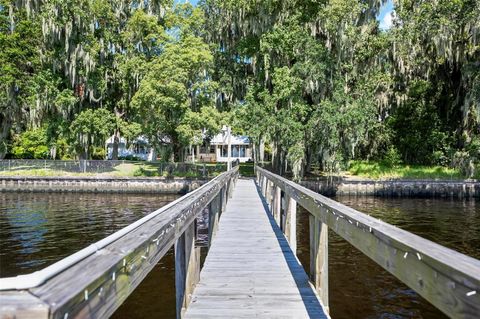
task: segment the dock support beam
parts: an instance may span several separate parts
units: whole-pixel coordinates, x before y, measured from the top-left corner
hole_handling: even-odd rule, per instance
[[[285,195],[284,200],[285,198],[285,222],[284,233],[289,243],[291,249],[296,256],[297,243],[296,236],[296,219],[297,205],[296,201],[289,196]]]
[[[218,226],[219,217],[221,206],[221,200],[222,192],[221,192],[210,202],[209,206],[208,233],[208,247],[210,248],[214,235],[215,236]]]
[[[200,248],[195,246],[195,222],[192,222],[182,235],[177,240],[175,244],[175,276],[176,298],[176,318],[178,319],[182,318],[189,303],[195,287],[199,280],[200,274]]]
[[[281,215],[280,217],[281,211],[281,191],[280,187],[276,186],[273,186],[273,194],[271,210],[274,218],[276,222],[279,227],[281,224]]]
[[[310,235],[310,276],[312,281],[323,304],[328,311],[329,304],[328,287],[328,226],[322,222],[319,218],[309,215]]]

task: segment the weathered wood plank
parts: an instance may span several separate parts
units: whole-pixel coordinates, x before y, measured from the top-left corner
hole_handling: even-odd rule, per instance
[[[218,227],[219,218],[221,207],[221,194],[219,194],[210,202],[208,210],[209,210],[208,215],[209,213],[208,222],[208,247],[210,247],[212,243],[212,241],[217,231]]]
[[[422,296],[447,315],[454,318],[477,318],[480,311],[480,261],[383,222],[332,200],[261,168],[256,166],[256,172],[280,187],[284,192],[339,235],[374,261]]]
[[[311,215],[309,216],[310,238],[310,277],[324,306],[328,308],[329,303],[328,292],[328,226],[321,222],[317,217]]]
[[[297,205],[296,201],[289,197],[290,196],[285,195],[285,230],[284,232],[287,239],[294,254],[296,254],[297,246],[296,219],[297,209]]]
[[[5,319],[13,319],[18,318],[31,319],[35,319],[48,318],[49,312],[49,307],[36,297],[25,291],[8,291],[1,294],[0,299],[0,318]]]
[[[273,188],[272,211],[274,218],[278,226],[279,225],[281,224],[280,216],[281,210],[281,190],[279,187],[275,186]]]
[[[309,283],[308,277],[290,247],[273,217],[266,209],[252,180],[239,180],[225,212],[220,219],[216,237],[211,246],[191,302],[186,312],[186,318],[202,318],[219,317],[240,318],[244,317],[255,318],[328,318],[313,287]]]
[[[175,244],[175,276],[176,298],[176,312],[177,318],[182,318],[187,306],[190,302],[192,293],[199,279],[200,267],[200,249],[195,246],[195,226],[193,222],[177,240]]]
[[[94,245],[99,245],[96,252],[88,256],[46,280],[43,284],[27,290],[39,300],[24,306],[35,308],[38,301],[45,305],[50,318],[70,318],[74,317],[91,318],[105,318],[110,316],[139,284],[176,241],[194,221],[208,204],[220,193],[225,194],[226,185],[237,173],[237,168],[219,176],[202,187],[178,200],[169,206],[161,209],[151,218],[129,232],[112,242],[102,246],[100,242]],[[10,314],[14,303],[11,299],[3,298],[10,293],[6,291],[0,291],[0,297],[2,304],[0,311],[0,317]],[[19,310],[13,310],[17,314],[17,318],[21,318]]]

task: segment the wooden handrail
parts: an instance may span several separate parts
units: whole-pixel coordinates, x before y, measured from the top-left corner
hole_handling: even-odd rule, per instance
[[[480,313],[480,261],[401,229],[334,201],[264,169],[256,166],[257,181],[267,201],[271,205],[274,216],[280,214],[277,209],[283,193],[285,197],[286,208],[278,219],[285,233],[291,238],[295,238],[294,230],[286,228],[289,220],[294,220],[295,209],[291,207],[295,201],[310,213],[311,277],[324,304],[328,306],[328,240],[327,233],[328,227],[419,294],[451,318],[477,318]],[[278,188],[282,192],[278,196]]]
[[[50,278],[39,286],[26,289],[0,291],[0,318],[67,318],[82,317],[107,318],[117,309],[172,246],[175,245],[175,256],[177,299],[177,316],[180,316],[198,279],[200,254],[195,244],[195,223],[197,218],[206,207],[210,210],[209,214],[215,221],[224,207],[238,174],[238,167],[220,175],[200,188],[186,195],[159,214],[109,244]],[[209,223],[209,227],[215,227],[215,223]],[[208,233],[214,234],[214,229]]]

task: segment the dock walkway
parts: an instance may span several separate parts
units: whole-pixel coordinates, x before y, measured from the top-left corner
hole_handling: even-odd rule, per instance
[[[218,230],[211,246],[190,304],[186,312],[186,318],[329,318],[325,311],[302,266],[290,248],[282,232],[276,224],[260,194],[253,180],[239,179],[224,213],[220,219]]]

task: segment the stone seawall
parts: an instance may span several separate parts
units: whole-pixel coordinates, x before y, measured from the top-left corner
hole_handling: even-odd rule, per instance
[[[209,181],[205,179],[169,178],[100,178],[56,177],[0,177],[0,192],[78,192],[101,193],[168,193],[183,194],[195,189]]]
[[[303,186],[326,196],[370,196],[393,197],[430,197],[453,198],[480,198],[480,183],[476,181],[443,181],[421,180],[406,180],[386,181],[364,180],[344,180],[336,178],[332,180],[307,180],[300,183]]]

